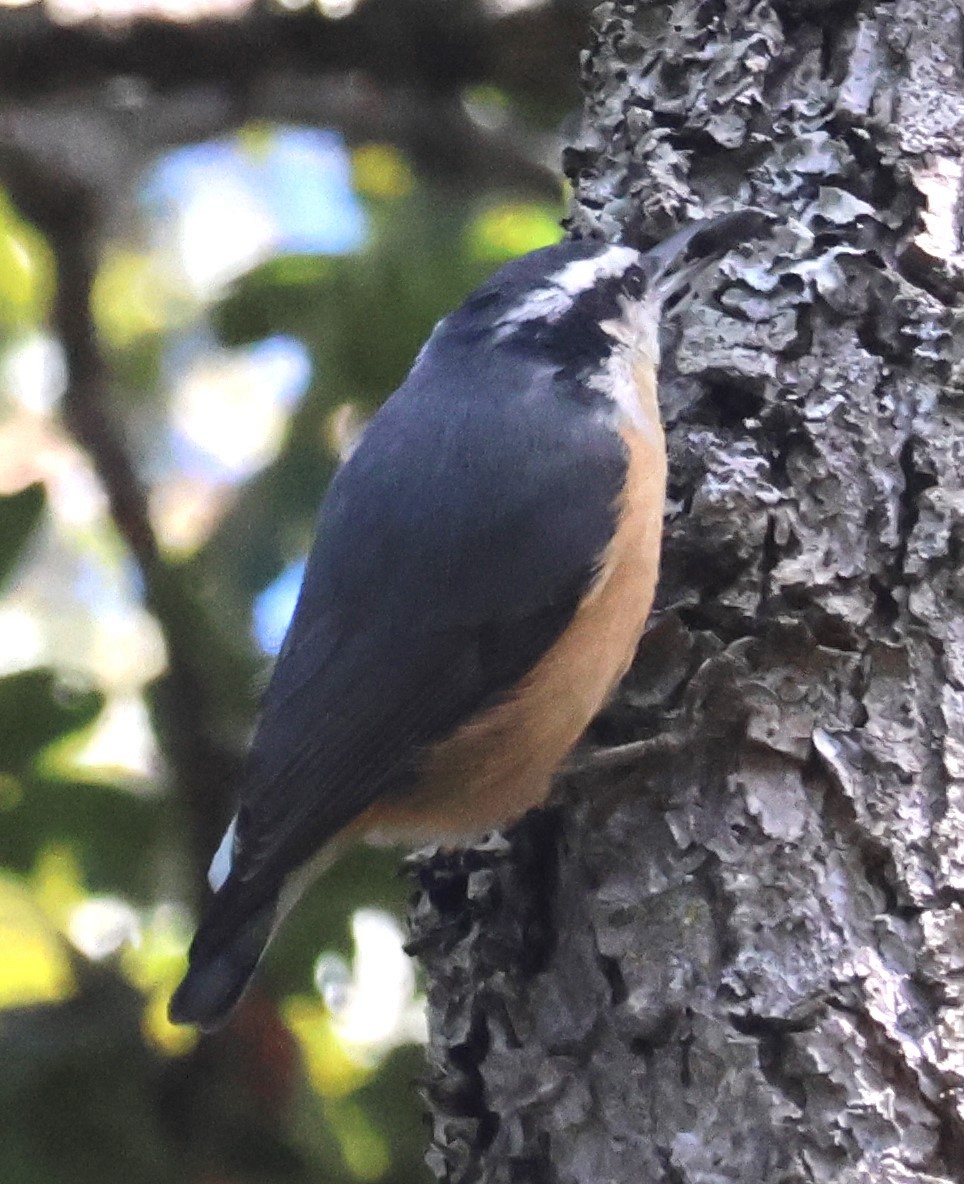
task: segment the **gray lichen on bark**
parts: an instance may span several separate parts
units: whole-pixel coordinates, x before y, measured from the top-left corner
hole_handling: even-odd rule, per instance
[[[660,236],[682,220],[733,206],[763,205],[784,219],[772,242],[728,256],[710,287],[683,314],[662,380],[671,452],[670,498],[658,609],[619,699],[592,730],[597,746],[636,746],[563,779],[557,807],[481,848],[425,865],[412,936],[429,973],[434,1171],[447,1182],[655,1183],[964,1181],[964,487],[964,392],[961,225],[964,202],[964,46],[960,11],[946,0],[805,4],[678,0],[678,4],[602,4],[585,64],[586,131],[566,162],[576,190],[571,223],[577,234]]]

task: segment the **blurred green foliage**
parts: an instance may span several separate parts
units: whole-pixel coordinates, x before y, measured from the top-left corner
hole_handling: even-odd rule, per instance
[[[54,273],[51,251],[42,236],[20,217],[6,193],[0,190],[0,341],[10,338],[16,331],[36,325],[47,312],[52,294]]]
[[[184,816],[171,810],[169,776],[163,761],[147,783],[77,761],[102,716],[105,690],[59,669],[26,669],[0,678],[0,1174],[3,1184],[90,1184],[122,1179],[132,1184],[399,1181],[423,1180],[424,1129],[414,1086],[422,1071],[420,1051],[411,1044],[377,1056],[352,1047],[312,986],[312,966],[322,948],[352,955],[348,918],[362,904],[402,914],[408,890],[395,853],[356,851],[343,857],[292,916],[270,952],[258,984],[226,1032],[202,1040],[166,1024],[165,1003],[182,967],[190,923],[177,903],[190,899],[195,875]],[[412,174],[404,160],[382,144],[357,151],[354,177],[371,225],[365,248],[343,257],[274,257],[237,280],[214,308],[200,307],[173,285],[149,250],[111,243],[93,296],[115,387],[113,405],[133,440],[151,434],[170,412],[166,356],[175,335],[210,319],[224,345],[235,348],[280,333],[302,340],[313,362],[309,388],[290,414],[279,454],[227,497],[211,531],[191,553],[167,553],[156,576],[155,603],[168,631],[194,654],[215,689],[208,704],[223,715],[203,722],[229,745],[241,743],[232,711],[256,698],[243,673],[264,665],[251,639],[253,601],[309,544],[316,508],[335,464],[339,423],[361,421],[395,387],[432,325],[502,259],[556,239],[559,211],[519,199],[443,194]],[[44,323],[52,279],[49,250],[0,193],[0,344]],[[49,513],[40,484],[0,499],[0,580],[9,591]],[[101,956],[78,947],[77,918],[101,909],[101,927],[129,925],[136,939]]]
[[[560,213],[537,203],[454,201],[421,185],[399,198],[369,198],[370,238],[363,251],[340,257],[279,257],[259,267],[238,281],[214,313],[214,324],[225,343],[239,346],[277,332],[298,337],[310,349],[313,365],[311,385],[291,421],[283,449],[277,459],[247,485],[198,560],[230,631],[243,627],[251,596],[275,578],[289,560],[306,551],[319,501],[336,463],[331,431],[331,414],[347,403],[366,416],[396,387],[437,320],[453,307],[500,262],[558,239]]]

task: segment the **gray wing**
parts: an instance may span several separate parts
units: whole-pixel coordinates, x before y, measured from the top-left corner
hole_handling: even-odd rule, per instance
[[[252,975],[278,920],[278,903],[290,875],[381,795],[404,793],[413,783],[421,753],[483,707],[507,692],[563,632],[590,583],[613,530],[627,462],[620,439],[600,422],[548,399],[459,398],[441,406],[406,384],[374,418],[353,458],[338,472],[323,506],[297,609],[269,685],[241,787],[240,807],[221,859],[225,872],[190,949],[190,968],[169,1005],[172,1019],[212,1027],[224,1021]]]
[[[400,414],[390,404],[372,424],[354,457],[337,475],[322,512],[299,603],[265,699],[241,794],[234,873],[244,881],[276,878],[307,857],[383,793],[403,793],[413,781],[420,753],[516,684],[563,632],[590,583],[612,533],[626,463],[619,437],[582,416],[560,414],[557,424],[509,423],[493,450],[490,426],[470,402],[439,424],[429,415]]]

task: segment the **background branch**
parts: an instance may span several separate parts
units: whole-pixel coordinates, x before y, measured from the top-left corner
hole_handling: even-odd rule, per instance
[[[131,552],[143,581],[146,605],[155,616],[164,639],[169,670],[148,690],[159,740],[170,768],[175,800],[186,821],[193,866],[200,882],[224,821],[226,792],[237,766],[237,753],[217,738],[227,733],[222,709],[211,689],[212,670],[222,670],[230,656],[214,652],[218,645],[218,631],[205,626],[203,611],[176,567],[162,562],[149,515],[147,496],[111,405],[109,372],[100,350],[90,302],[100,237],[94,196],[75,190],[54,216],[49,207],[37,224],[47,236],[55,255],[57,275],[52,324],[64,351],[67,380],[62,406],[63,421],[90,459],[108,497],[112,519]]]
[[[558,0],[510,15],[499,14],[498,6],[470,0],[369,0],[344,20],[326,20],[313,9],[293,12],[272,3],[256,3],[242,15],[183,22],[137,19],[124,24],[91,20],[68,26],[52,23],[41,4],[0,12],[0,97],[34,101],[46,95],[118,78],[134,78],[161,89],[211,83],[244,89],[267,68],[291,72],[359,69],[380,82],[422,89],[439,97],[482,81],[545,99],[564,93],[575,99],[577,63],[592,5],[586,0]]]

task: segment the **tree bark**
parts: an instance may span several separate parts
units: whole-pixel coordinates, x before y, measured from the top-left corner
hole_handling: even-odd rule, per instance
[[[602,4],[585,66],[586,130],[566,162],[575,186],[574,229],[613,238],[632,225],[657,238],[678,222],[729,205],[764,205],[785,220],[772,242],[730,258],[686,314],[668,351],[662,386],[672,457],[659,607],[618,700],[594,728],[597,756],[562,781],[555,807],[478,849],[424,863],[412,934],[429,976],[434,1141],[429,1162],[440,1180],[574,1184],[964,1181],[964,586],[961,581],[964,463],[961,234],[964,121],[962,14],[949,0],[817,4],[679,0],[674,4]]]

